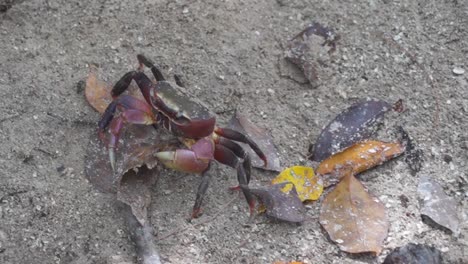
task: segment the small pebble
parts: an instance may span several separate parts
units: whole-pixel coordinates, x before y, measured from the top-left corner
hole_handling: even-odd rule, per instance
[[[185,14],[189,13],[189,9],[186,7],[184,7],[182,13]]]
[[[275,92],[273,89],[269,88],[268,87],[267,92],[272,95],[276,93]]]
[[[465,72],[466,71],[462,68],[460,67],[456,67],[451,71],[456,75],[463,75]]]

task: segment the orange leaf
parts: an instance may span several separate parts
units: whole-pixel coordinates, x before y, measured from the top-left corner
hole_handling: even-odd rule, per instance
[[[340,181],[340,180],[345,174],[344,168],[351,168],[354,174],[362,172],[381,164],[386,161],[402,154],[405,150],[405,146],[399,142],[395,143],[389,143],[371,140],[357,143],[339,153],[333,155],[322,162],[320,164],[316,171],[317,174],[322,176],[325,186],[327,187]]]
[[[347,170],[347,174],[331,193],[327,195],[322,204],[319,220],[321,224],[328,233],[331,239],[336,242],[342,251],[353,253],[373,252],[377,255],[382,251],[382,244],[387,235],[389,225],[385,211],[385,206],[376,198],[371,196],[360,182],[352,175],[351,170]]]

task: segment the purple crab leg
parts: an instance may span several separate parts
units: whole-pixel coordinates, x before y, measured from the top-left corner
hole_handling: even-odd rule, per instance
[[[236,141],[245,143],[249,145],[254,151],[264,162],[264,167],[268,166],[267,165],[267,160],[265,155],[254,141],[253,141],[247,136],[237,131],[230,129],[226,128],[222,128],[216,127],[214,131],[215,131],[215,133],[223,137]]]
[[[157,81],[165,81],[165,79],[161,72],[154,64],[151,60],[147,59],[144,55],[138,53],[137,58],[140,64],[145,66],[149,68],[152,72]]]
[[[253,220],[255,208],[255,200],[248,186],[247,178],[244,170],[244,166],[241,165],[238,158],[231,150],[226,147],[222,145],[215,145],[214,159],[221,163],[231,167],[237,169],[237,175],[240,189],[241,189],[246,199],[249,206],[249,210],[250,214],[249,221]]]

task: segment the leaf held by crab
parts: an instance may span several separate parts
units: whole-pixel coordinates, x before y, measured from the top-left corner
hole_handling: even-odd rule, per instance
[[[277,184],[285,182],[289,182],[294,185],[288,184],[281,190],[287,194],[292,188],[294,186],[298,194],[298,196],[301,201],[312,200],[317,200],[323,192],[323,185],[321,179],[314,174],[314,170],[310,167],[298,166],[294,166],[288,168],[284,170],[275,178],[272,181],[273,184]]]
[[[294,185],[288,193],[284,193],[281,189],[285,187],[285,185],[293,185],[290,183],[280,183],[282,184],[277,184],[266,187],[256,188],[251,188],[251,193],[257,197],[265,207],[267,216],[283,221],[295,223],[299,223],[305,221],[305,208],[301,201],[298,197]]]
[[[101,80],[99,76],[99,68],[94,65],[89,65],[89,71],[88,76],[86,82],[85,92],[85,96],[89,104],[97,111],[102,114],[113,99],[111,95],[112,85],[109,84]],[[131,85],[126,93],[130,94],[140,100],[144,100],[142,95],[138,88],[133,85]]]
[[[393,107],[390,104],[381,100],[370,99],[353,105],[341,113],[323,129],[315,144],[312,152],[310,158],[313,161],[321,161],[355,143],[370,138],[376,131],[378,126],[381,122],[384,114]]]

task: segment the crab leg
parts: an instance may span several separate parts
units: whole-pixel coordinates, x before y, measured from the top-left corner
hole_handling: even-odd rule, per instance
[[[248,183],[250,182],[251,174],[251,159],[249,154],[238,144],[230,140],[225,138],[219,137],[216,141],[216,143],[222,145],[232,151],[235,155],[243,160],[242,165],[243,165],[247,180],[247,184]]]
[[[211,174],[207,173],[209,169],[210,165],[202,174],[202,178],[197,191],[196,196],[195,202],[193,208],[191,216],[191,219],[198,218],[201,212],[201,207],[203,200],[204,197],[208,189],[210,180],[211,180]]]
[[[218,161],[233,168],[237,169],[237,175],[240,189],[241,189],[247,201],[249,206],[250,216],[250,220],[252,220],[254,215],[255,205],[255,200],[249,189],[246,174],[244,170],[244,166],[241,166],[239,160],[235,154],[231,150],[226,147],[222,145],[215,145],[214,159]]]
[[[140,65],[143,65],[149,68],[152,72],[157,81],[165,81],[165,79],[161,72],[160,71],[154,64],[151,60],[147,59],[144,55],[140,54],[138,54],[137,56],[138,62],[139,60]]]
[[[208,188],[211,176],[207,172],[209,169],[210,163],[213,158],[213,154],[215,150],[215,145],[212,139],[208,138],[203,138],[198,141],[189,149],[178,149],[174,151],[157,152],[155,155],[166,167],[185,172],[192,173],[202,173],[202,179],[199,185],[194,206],[192,212],[191,218],[196,218],[199,216],[202,202]]]
[[[245,143],[249,145],[254,151],[264,162],[264,166],[266,167],[267,165],[267,161],[266,157],[255,142],[245,135],[237,131],[230,129],[226,128],[222,128],[216,127],[214,131],[217,134],[228,139],[230,139],[236,141]]]

